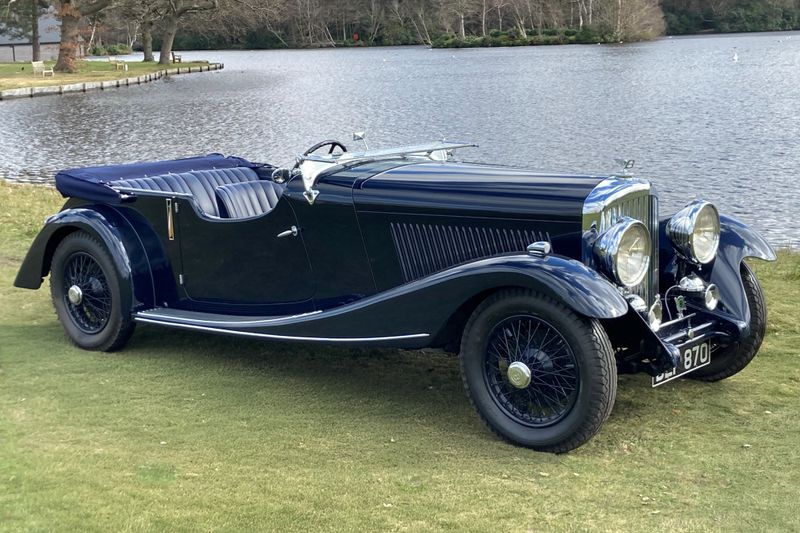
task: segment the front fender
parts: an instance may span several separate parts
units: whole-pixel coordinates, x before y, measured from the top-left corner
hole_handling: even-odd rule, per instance
[[[661,287],[664,291],[678,283],[681,277],[691,272],[695,272],[707,282],[715,284],[720,289],[720,305],[711,313],[720,318],[733,323],[738,328],[740,337],[749,333],[750,312],[741,276],[741,266],[744,258],[756,258],[773,262],[777,257],[771,245],[756,231],[733,217],[720,215],[720,242],[717,256],[711,264],[698,267],[688,262],[677,255],[665,232],[666,225],[669,219],[662,220],[660,227]]]
[[[99,238],[108,249],[121,279],[123,287],[128,286],[133,288],[128,295],[123,289],[123,308],[135,309],[141,307],[153,307],[155,300],[152,277],[147,255],[138,236],[128,221],[118,210],[108,206],[95,206],[66,209],[48,218],[43,228],[37,236],[23,261],[14,283],[17,288],[39,289],[44,277],[48,275],[53,254],[56,248],[63,238],[75,231],[83,230]]]
[[[717,256],[713,263],[710,274],[709,281],[717,285],[721,293],[720,307],[716,314],[735,322],[743,335],[748,333],[750,318],[750,311],[741,276],[741,263],[746,258],[756,258],[768,261],[775,261],[777,257],[772,247],[759,233],[733,217],[725,216],[720,216],[721,227],[719,248]]]
[[[526,254],[516,254],[492,257],[460,265],[394,289],[421,297],[428,302],[444,301],[451,305],[456,302],[463,302],[475,295],[494,289],[508,287],[520,287],[538,291],[555,299],[581,315],[601,319],[614,318],[627,314],[628,304],[615,287],[598,273],[578,261],[554,255],[540,257]]]

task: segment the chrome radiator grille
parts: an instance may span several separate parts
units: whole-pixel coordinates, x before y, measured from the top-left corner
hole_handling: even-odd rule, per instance
[[[659,262],[658,249],[659,229],[658,198],[652,191],[648,182],[631,178],[611,178],[601,183],[589,196],[584,205],[583,225],[585,231],[594,227],[599,235],[623,217],[628,217],[641,221],[647,226],[651,239],[650,266],[643,282],[630,289],[632,293],[640,295],[650,306],[659,292]],[[584,250],[584,261],[588,263],[591,259],[591,250]]]

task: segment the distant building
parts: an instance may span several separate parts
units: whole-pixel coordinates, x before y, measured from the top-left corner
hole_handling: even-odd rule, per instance
[[[56,15],[55,9],[51,8],[38,19],[41,55],[42,60],[51,60],[57,58],[59,50],[60,36],[60,22]],[[4,62],[17,61],[31,61],[32,55],[32,48],[30,37],[14,38],[0,33],[0,61]],[[82,38],[81,43],[81,53],[82,51]]]

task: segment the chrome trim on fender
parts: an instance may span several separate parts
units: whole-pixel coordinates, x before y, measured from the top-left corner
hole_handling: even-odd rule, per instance
[[[242,336],[262,338],[277,340],[303,341],[316,342],[344,342],[348,343],[369,342],[377,342],[423,338],[428,338],[430,334],[424,333],[378,337],[333,338],[321,337],[316,337],[296,336],[251,332],[228,329],[194,325],[174,322],[154,320],[138,316],[134,318],[137,322],[148,323],[179,328]]]

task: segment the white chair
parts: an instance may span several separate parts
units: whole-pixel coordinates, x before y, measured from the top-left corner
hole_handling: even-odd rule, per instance
[[[46,68],[43,61],[32,61],[33,72],[35,76],[36,75],[40,74],[44,77],[49,74],[50,76],[54,76],[54,71],[52,67]]]

